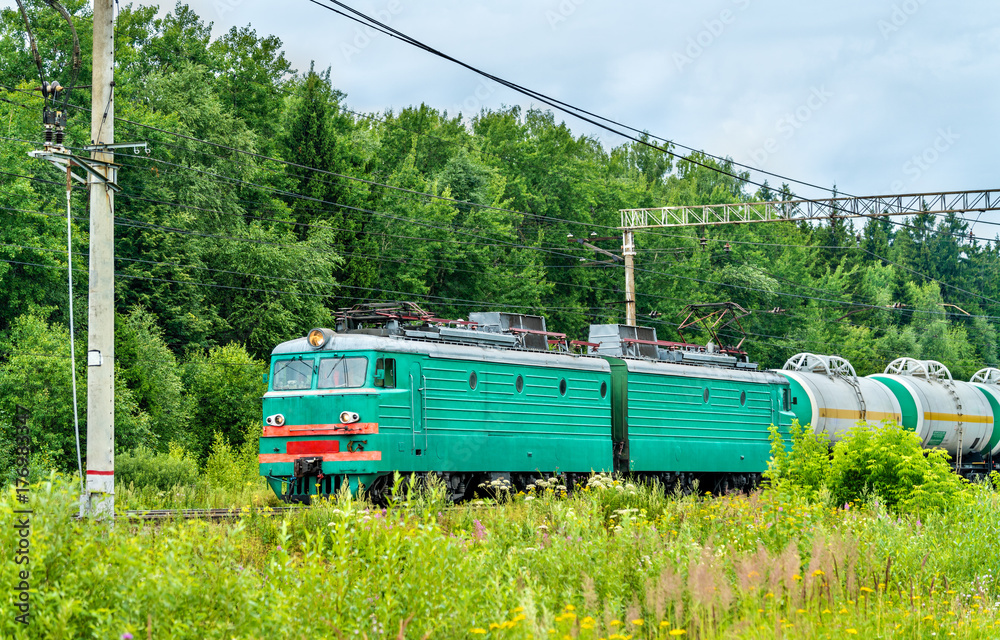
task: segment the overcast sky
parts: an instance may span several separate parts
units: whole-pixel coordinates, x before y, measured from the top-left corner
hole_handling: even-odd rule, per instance
[[[741,0],[600,2],[596,0],[509,0],[502,2],[438,0],[347,0],[350,5],[452,56],[550,96],[666,138],[766,170],[859,195],[998,188],[996,153],[1000,143],[996,121],[1000,78],[1000,7],[985,0],[946,2],[942,0],[841,0],[837,2],[804,2],[800,0]],[[530,100],[450,63],[359,25],[305,0],[193,0],[190,5],[221,34],[233,26],[251,25],[260,34],[277,34],[295,68],[302,72],[314,59],[318,68],[331,67],[334,84],[347,94],[347,105],[359,111],[382,111],[422,103],[466,115],[511,104],[532,105]],[[559,113],[577,134],[597,135],[606,145],[620,145],[623,139]],[[801,196],[823,195],[798,186]]]

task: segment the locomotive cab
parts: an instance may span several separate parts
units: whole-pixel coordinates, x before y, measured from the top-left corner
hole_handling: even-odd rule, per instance
[[[381,459],[378,443],[378,428],[380,416],[380,394],[395,387],[394,361],[372,351],[341,351],[329,348],[332,335],[318,341],[315,336],[328,330],[314,330],[309,337],[288,342],[278,346],[272,354],[269,389],[263,398],[264,421],[259,453],[261,471],[277,495],[290,502],[310,502],[311,496],[336,493],[346,480],[353,493],[362,484],[369,484],[374,477],[373,465]]]

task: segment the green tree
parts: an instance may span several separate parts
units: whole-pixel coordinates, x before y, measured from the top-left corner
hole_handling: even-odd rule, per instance
[[[45,310],[35,310],[15,319],[7,340],[0,341],[3,359],[0,363],[0,438],[4,443],[2,455],[9,455],[15,407],[19,405],[27,408],[30,416],[28,427],[31,436],[33,453],[41,464],[50,464],[62,471],[73,471],[78,467],[74,428],[71,368],[68,330],[62,325],[48,322]],[[150,417],[140,407],[132,391],[116,371],[115,388],[115,451],[129,450],[141,445],[154,446],[157,438],[152,431]],[[76,363],[80,419],[81,452],[86,452],[86,342],[78,339]]]
[[[224,346],[212,348],[206,353],[192,353],[184,367],[184,381],[190,395],[198,400],[194,410],[190,428],[196,451],[202,460],[208,456],[215,432],[219,433],[231,444],[238,447],[243,441],[246,428],[251,424],[262,425],[261,398],[266,389],[262,376],[267,370],[267,364],[251,357],[241,344],[231,343]]]
[[[116,316],[115,341],[116,371],[120,379],[132,393],[139,408],[149,416],[150,430],[155,436],[161,452],[166,450],[169,443],[178,443],[184,446],[192,446],[190,429],[194,400],[185,394],[177,359],[164,340],[162,329],[153,315],[140,307],[133,307],[127,314]]]

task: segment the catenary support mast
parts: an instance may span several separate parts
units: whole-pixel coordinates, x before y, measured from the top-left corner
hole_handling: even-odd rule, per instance
[[[90,253],[89,286],[87,444],[86,494],[82,497],[81,514],[112,517],[114,509],[114,219],[114,191],[108,184],[116,182],[112,165],[94,163],[104,179],[91,175],[88,180],[90,195]],[[93,145],[114,144],[114,53],[113,0],[94,0],[91,139]],[[109,163],[114,159],[111,149],[92,150],[92,159]]]

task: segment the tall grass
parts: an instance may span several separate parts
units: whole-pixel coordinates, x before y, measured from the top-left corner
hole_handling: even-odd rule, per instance
[[[275,506],[279,502],[259,472],[257,449],[258,428],[252,425],[247,431],[244,443],[239,447],[233,447],[221,434],[216,433],[207,459],[202,468],[192,453],[177,445],[171,445],[167,453],[156,453],[143,448],[118,456],[116,460],[116,507],[120,510],[178,509],[199,508],[240,508],[246,506]]]
[[[0,638],[144,637],[150,620],[155,638],[483,638],[675,638],[808,638],[957,636],[967,638],[997,637],[1000,500],[990,485],[973,486],[976,502],[922,517],[892,515],[876,502],[835,509],[820,502],[772,494],[721,497],[664,495],[661,489],[605,477],[564,497],[549,489],[449,508],[434,490],[401,484],[398,496],[384,509],[344,494],[287,517],[268,516],[264,507],[229,523],[170,522],[157,526],[120,522],[114,527],[68,519],[74,500],[73,486],[56,479],[33,487],[32,628],[14,625],[10,599],[0,599]],[[0,545],[12,548],[14,496],[7,492],[0,499]],[[0,584],[14,584],[15,564],[0,563]]]

